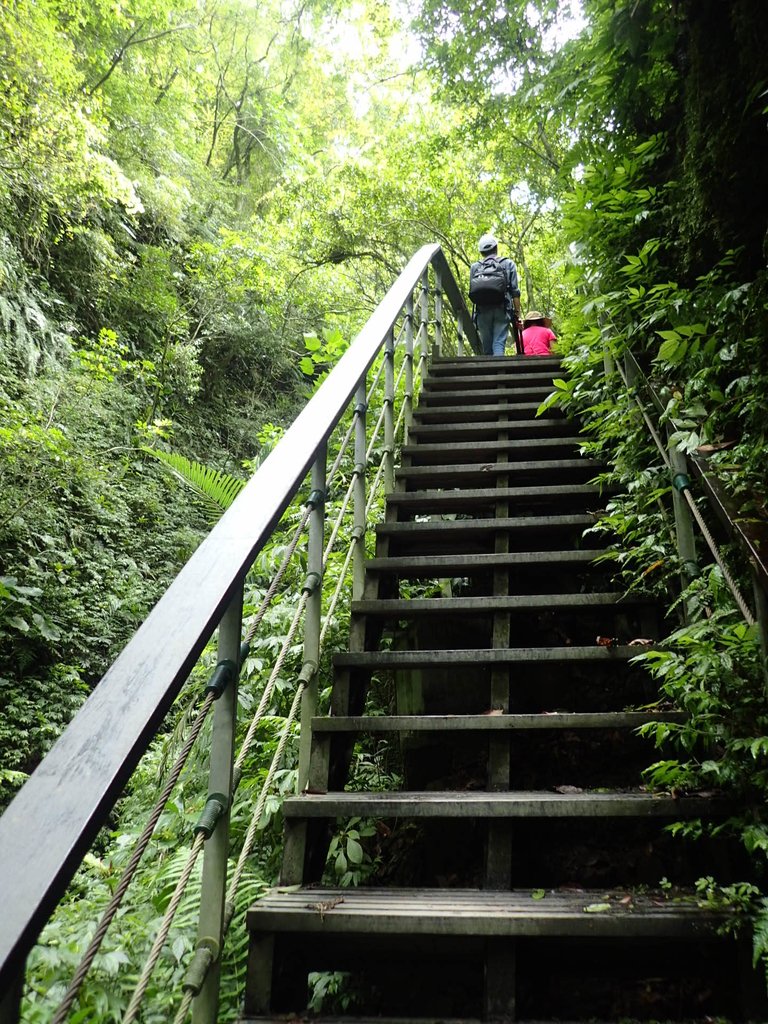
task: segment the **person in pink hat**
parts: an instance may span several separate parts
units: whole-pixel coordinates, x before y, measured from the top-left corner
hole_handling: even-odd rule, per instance
[[[524,318],[522,335],[524,355],[550,355],[552,343],[557,340],[551,328],[549,319],[542,313],[531,309]]]

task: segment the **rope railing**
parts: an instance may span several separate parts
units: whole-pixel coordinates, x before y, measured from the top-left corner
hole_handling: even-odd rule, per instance
[[[718,545],[704,519],[691,491],[690,478],[681,468],[674,466],[666,447],[639,395],[637,389],[631,386],[625,369],[617,362],[616,367],[628,392],[632,397],[658,450],[670,477],[673,487],[683,498],[709,549],[714,561],[720,570],[724,580],[743,618],[749,626],[754,626],[756,620],[731,572],[725,563]],[[633,371],[635,376],[642,379],[646,385],[650,386],[634,360]]]
[[[95,693],[108,703],[120,687],[134,684],[142,689],[142,702],[119,699],[148,720],[140,726],[118,720],[115,733],[136,729],[123,763],[100,768],[107,779],[84,779],[85,803],[97,799],[109,808],[141,754],[140,739],[159,726],[220,618],[219,659],[207,691],[117,885],[52,1021],[64,1024],[75,1005],[85,979],[135,877],[144,854],[213,707],[210,793],[183,868],[125,1012],[124,1024],[136,1021],[184,893],[192,883],[200,853],[206,850],[202,881],[201,916],[209,870],[209,843],[221,844],[222,828],[228,828],[229,810],[283,669],[305,618],[305,656],[293,698],[229,883],[221,879],[224,910],[218,931],[222,942],[234,914],[235,901],[274,780],[300,713],[304,721],[306,697],[317,685],[319,655],[307,657],[307,638],[315,633],[317,653],[322,649],[355,560],[354,586],[360,587],[359,557],[365,558],[365,532],[382,487],[392,488],[394,444],[409,413],[414,391],[413,369],[422,370],[429,353],[429,286],[426,269],[433,263],[445,277],[447,265],[437,245],[418,252],[340,363],[228,513],[193,557]],[[218,723],[236,712],[236,682],[251,646],[284,584],[308,526],[310,555],[307,576],[288,627],[236,754],[233,749],[223,784],[214,747],[226,733]],[[325,458],[325,441],[343,418],[346,407],[351,412],[329,473],[318,476],[268,585],[243,631],[242,581],[291,502],[313,459]],[[221,944],[199,941],[184,985],[174,1024],[185,1022],[193,1000],[209,982],[211,965],[220,957]],[[21,901],[9,900],[10,938],[0,946],[0,969],[14,971],[7,949],[30,947],[20,930],[35,932],[33,922],[17,928],[16,920],[26,916],[40,920],[42,897],[33,897],[29,886],[18,884]],[[320,545],[320,565],[311,565],[312,538],[325,520],[327,497],[355,438],[355,461],[346,490],[336,507],[327,542]],[[323,614],[322,580],[352,507],[355,511],[342,564]],[[50,757],[58,764],[46,774],[66,773],[66,759],[85,746],[80,736],[81,714]],[[366,467],[383,428],[386,451],[366,489]],[[9,865],[19,863],[18,845],[9,841],[0,822],[0,854]],[[368,406],[382,405],[367,444],[365,440]],[[132,648],[156,652],[151,669],[143,656],[132,668]],[[455,316],[468,320],[467,310],[453,281]],[[82,826],[74,846],[85,851],[94,832]],[[439,354],[443,323],[442,309],[434,321],[435,351]],[[186,650],[166,638],[187,633]],[[173,609],[179,627],[171,627],[165,608]],[[315,419],[329,426],[306,428],[316,407]],[[397,394],[403,398],[396,421],[392,414]],[[157,698],[147,680],[157,679]],[[396,376],[393,367],[405,348]],[[39,890],[54,886],[40,879]],[[98,828],[98,814],[88,812]],[[375,398],[383,380],[384,394]],[[253,505],[255,495],[265,508]]]
[[[187,737],[167,778],[163,791],[155,804],[142,832],[135,844],[127,866],[124,870],[116,888],[63,998],[52,1019],[52,1024],[62,1024],[66,1019],[111,924],[134,877],[160,817],[168,802],[210,710],[216,695],[214,691],[208,690]]]

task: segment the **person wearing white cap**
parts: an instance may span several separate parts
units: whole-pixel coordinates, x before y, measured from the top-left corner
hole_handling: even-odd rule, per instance
[[[516,265],[509,257],[498,257],[498,242],[494,234],[486,233],[479,239],[478,246],[482,259],[471,264],[469,295],[474,307],[473,319],[481,339],[483,354],[504,356],[507,337],[510,322],[515,320],[520,335],[521,327],[520,293]]]

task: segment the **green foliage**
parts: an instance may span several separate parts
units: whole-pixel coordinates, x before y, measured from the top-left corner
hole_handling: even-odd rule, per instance
[[[245,481],[233,477],[220,471],[193,461],[180,454],[146,446],[143,450],[167,466],[176,477],[189,485],[202,504],[212,522],[216,521],[224,510],[229,507],[245,485]]]

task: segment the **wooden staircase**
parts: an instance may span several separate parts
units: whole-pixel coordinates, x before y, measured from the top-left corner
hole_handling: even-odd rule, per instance
[[[723,853],[713,846],[687,846],[662,831],[664,823],[726,814],[722,800],[693,795],[651,794],[642,789],[640,771],[659,754],[634,731],[649,718],[679,720],[679,712],[640,710],[655,699],[654,685],[632,659],[641,648],[630,641],[659,637],[658,610],[643,597],[622,597],[612,584],[608,563],[594,562],[598,541],[586,534],[606,498],[591,481],[600,466],[580,456],[578,426],[553,411],[534,417],[559,367],[555,358],[440,360],[430,370],[367,575],[365,598],[353,604],[350,652],[336,657],[331,716],[314,719],[309,790],[284,804],[286,840],[281,885],[250,909],[251,945],[245,1005],[246,1021],[306,1017],[309,972],[345,972],[343,995],[325,1020],[659,1020],[752,1019],[755,998],[739,944],[716,933],[724,915],[699,905],[689,887]],[[373,820],[376,867],[363,887],[333,888],[326,860],[330,837],[352,819]],[[402,787],[396,792],[361,791],[349,764],[359,741],[398,751]],[[367,700],[371,692],[392,694],[392,714],[384,715]]]

